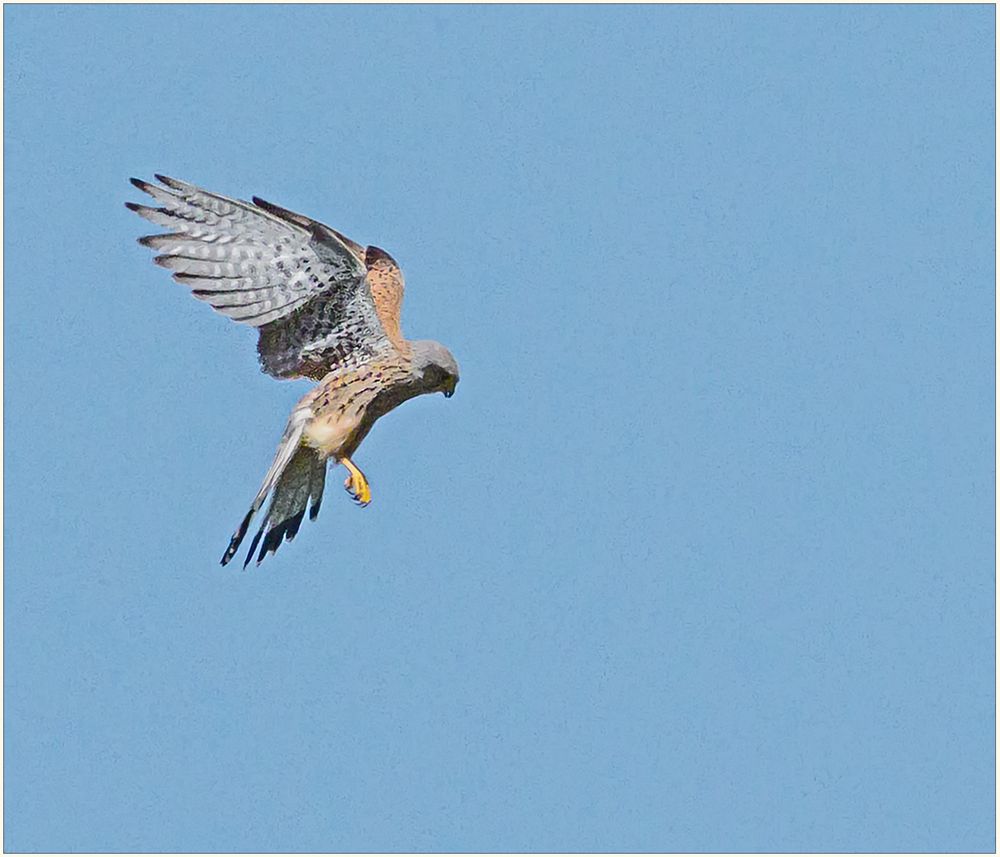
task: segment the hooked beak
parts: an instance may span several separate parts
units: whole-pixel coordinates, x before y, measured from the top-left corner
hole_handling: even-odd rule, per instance
[[[452,378],[448,383],[442,390],[443,393],[446,398],[451,398],[454,394],[457,383],[457,379]]]

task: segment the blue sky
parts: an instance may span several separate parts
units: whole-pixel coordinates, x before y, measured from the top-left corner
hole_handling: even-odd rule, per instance
[[[994,846],[994,158],[993,7],[6,7],[5,18],[5,849],[10,850],[317,850],[992,851]],[[373,483],[373,506],[359,511],[333,481],[319,519],[254,572],[217,562],[268,465],[289,409],[308,387],[272,381],[257,370],[253,335],[188,297],[134,240],[151,229],[121,205],[140,196],[126,181],[157,170],[244,199],[255,193],[390,250],[407,273],[406,333],[447,343],[463,367],[457,396],[415,399],[380,422],[356,458]]]

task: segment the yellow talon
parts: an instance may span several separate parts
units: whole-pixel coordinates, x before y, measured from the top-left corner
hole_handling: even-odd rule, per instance
[[[366,506],[371,502],[372,496],[371,490],[368,482],[362,471],[348,458],[344,458],[340,461],[349,471],[349,475],[344,484],[346,489],[352,496],[355,502],[362,507]]]

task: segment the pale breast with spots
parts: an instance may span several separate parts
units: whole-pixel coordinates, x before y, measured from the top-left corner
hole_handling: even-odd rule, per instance
[[[352,409],[342,411],[338,408],[320,411],[306,426],[303,435],[304,443],[328,456],[335,455],[345,446],[361,424],[362,414]]]

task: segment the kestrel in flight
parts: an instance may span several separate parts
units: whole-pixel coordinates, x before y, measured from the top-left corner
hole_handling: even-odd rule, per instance
[[[272,498],[244,563],[245,568],[260,543],[257,563],[296,534],[308,506],[310,519],[318,516],[329,459],[348,468],[345,488],[362,507],[371,502],[370,484],[351,458],[377,419],[415,395],[437,392],[452,396],[459,378],[458,366],[450,351],[435,341],[406,341],[399,326],[404,283],[399,266],[385,251],[373,246],[363,247],[321,223],[254,197],[251,203],[221,196],[166,176],[156,175],[159,185],[132,178],[132,183],[159,203],[157,207],[126,203],[126,207],[170,233],[141,237],[138,242],[160,252],[153,261],[174,272],[173,277],[223,315],[258,328],[258,353],[262,370],[279,379],[305,377],[321,382],[294,407],[273,461],[248,512],[234,534],[221,561],[225,566],[238,550],[252,520],[270,494]]]

